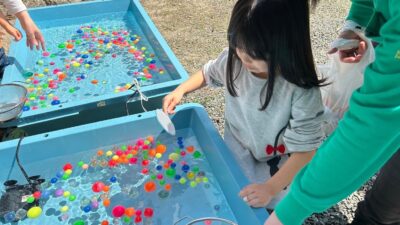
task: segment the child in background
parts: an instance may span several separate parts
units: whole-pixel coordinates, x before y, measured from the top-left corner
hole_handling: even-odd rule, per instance
[[[209,61],[202,70],[194,74],[185,82],[164,98],[163,109],[166,113],[174,113],[174,109],[185,94],[200,88],[205,85],[225,87],[225,126],[224,139],[244,172],[252,184],[245,186],[239,194],[250,206],[272,209],[283,196],[296,173],[311,159],[323,138],[321,127],[324,108],[319,88],[325,80],[318,80],[312,55],[310,36],[308,29],[303,29],[309,27],[309,0],[240,0],[234,5],[228,29],[228,48],[223,50],[217,59]]]
[[[44,39],[40,31],[29,15],[26,7],[21,0],[0,0],[0,2],[4,4],[9,13],[16,16],[25,32],[27,41],[26,44],[32,50],[35,46],[38,51],[40,49],[45,50],[45,44]],[[9,34],[14,37],[14,41],[18,41],[22,39],[22,34],[15,27],[10,24],[5,16],[0,11],[0,26]],[[3,46],[0,46],[0,78],[1,80],[4,70],[4,68],[11,63],[7,58],[4,51]]]

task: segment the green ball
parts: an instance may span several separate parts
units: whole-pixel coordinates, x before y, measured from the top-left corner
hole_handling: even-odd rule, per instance
[[[64,173],[62,177],[62,180],[66,180],[69,179],[70,175],[69,175],[65,173]]]
[[[68,199],[70,200],[68,201],[72,201],[76,200],[76,196],[74,195],[70,195]]]
[[[29,203],[33,203],[35,200],[36,199],[32,196],[31,196],[27,198],[26,202]]]
[[[63,49],[66,47],[64,43],[62,43],[58,45],[58,48]]]
[[[123,218],[123,221],[126,223],[130,223],[131,222],[131,218],[126,216]]]
[[[73,225],[85,225],[85,222],[83,220],[79,220],[75,222],[74,221]]]
[[[79,161],[78,164],[79,167],[81,167],[85,164],[84,163],[83,161]]]
[[[193,157],[196,158],[196,159],[201,157],[202,155],[199,151],[195,151],[193,154]]]
[[[170,168],[169,167],[166,171],[166,175],[171,178],[173,178],[175,176],[176,172],[174,169]]]

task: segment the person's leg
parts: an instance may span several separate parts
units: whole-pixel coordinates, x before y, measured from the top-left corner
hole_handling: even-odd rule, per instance
[[[355,225],[400,225],[400,150],[392,156],[392,158],[384,165],[371,189],[367,193],[364,200],[358,204],[354,221],[350,224]]]

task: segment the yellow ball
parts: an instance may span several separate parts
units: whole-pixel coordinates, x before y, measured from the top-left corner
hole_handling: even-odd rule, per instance
[[[194,188],[195,187],[197,186],[197,182],[193,181],[191,181],[190,184],[190,186]]]
[[[69,208],[68,206],[65,206],[61,207],[60,211],[62,212],[66,212],[70,209]]]
[[[35,206],[35,207],[30,208],[27,213],[27,217],[33,219],[34,219],[40,216],[42,212],[42,209],[39,207]]]
[[[106,156],[112,156],[113,152],[112,154],[112,151],[107,151],[106,154]]]
[[[111,158],[116,161],[119,159],[119,156],[117,155],[115,155]]]
[[[71,169],[67,169],[65,172],[65,174],[70,175],[72,174],[72,170]]]
[[[160,158],[162,157],[162,154],[160,153],[156,153],[155,157],[159,159]]]
[[[71,193],[69,191],[65,191],[63,194],[64,197],[69,197]]]

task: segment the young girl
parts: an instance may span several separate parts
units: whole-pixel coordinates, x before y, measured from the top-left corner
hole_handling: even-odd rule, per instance
[[[163,110],[168,113],[174,113],[174,108],[181,100],[184,94],[195,90],[205,85],[225,87],[225,133],[224,138],[244,172],[252,184],[244,188],[239,194],[250,206],[273,209],[275,205],[283,196],[294,175],[311,159],[323,138],[321,130],[322,115],[324,110],[319,89],[323,81],[318,80],[313,61],[309,32],[308,28],[309,18],[309,0],[239,0],[234,7],[231,17],[228,32],[229,48],[222,51],[218,58],[207,63],[202,70],[193,75],[165,98],[163,104]]]

